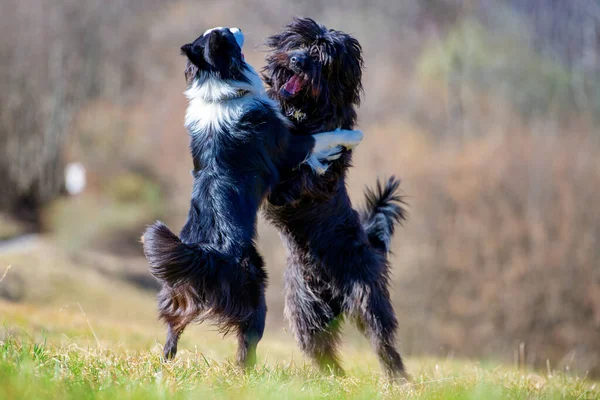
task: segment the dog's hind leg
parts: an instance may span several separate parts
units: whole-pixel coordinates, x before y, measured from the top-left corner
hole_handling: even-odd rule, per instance
[[[323,372],[343,375],[344,372],[338,361],[338,350],[340,329],[343,318],[341,314],[341,306],[329,296],[323,297],[305,281],[296,266],[290,265],[286,271],[285,284],[285,314],[300,347],[303,352],[314,361]]]
[[[323,320],[322,326],[318,329],[302,333],[301,344],[302,350],[313,359],[322,371],[326,373],[331,373],[341,376],[345,374],[339,362],[338,351],[341,322],[344,320],[341,314],[327,321]]]
[[[168,361],[172,360],[175,356],[177,352],[177,347],[180,336],[182,334],[184,327],[180,328],[177,324],[167,323],[167,336],[164,347],[163,352],[164,359]]]
[[[186,326],[195,319],[199,311],[197,305],[189,294],[185,289],[179,290],[170,289],[165,287],[159,294],[159,312],[160,318],[166,322],[167,328],[167,336],[163,352],[164,360],[171,360],[176,356],[178,341]]]
[[[347,305],[351,308],[349,312],[354,318],[360,331],[370,340],[382,366],[389,378],[396,379],[402,377],[408,380],[409,376],[406,372],[401,356],[395,345],[395,340],[397,325],[397,320],[389,296],[388,289],[376,283],[372,285],[361,283],[356,283],[347,300]]]
[[[253,312],[248,322],[239,326],[238,335],[238,347],[237,360],[239,365],[244,368],[248,368],[252,367],[256,364],[257,358],[256,352],[258,343],[262,338],[264,332],[267,309],[264,291],[265,291],[264,285],[261,285],[258,303],[258,307]]]
[[[240,323],[238,321],[238,344],[237,361],[240,366],[244,368],[252,367],[256,364],[257,358],[256,352],[257,346],[262,337],[264,332],[267,309],[265,297],[265,293],[267,282],[267,276],[264,266],[264,260],[253,245],[248,251],[247,256],[241,261],[240,266],[246,275],[244,282],[239,282],[242,286],[233,291],[239,296],[243,296],[236,300],[240,302],[243,309],[242,313],[246,315]]]

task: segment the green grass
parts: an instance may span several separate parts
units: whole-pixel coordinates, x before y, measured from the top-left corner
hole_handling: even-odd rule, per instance
[[[158,351],[130,351],[124,348],[109,350],[94,348],[81,348],[74,344],[60,346],[28,340],[20,340],[10,336],[0,343],[0,398],[7,399],[35,398],[90,399],[110,399],[219,398],[257,399],[344,398],[395,398],[399,397],[445,399],[565,398],[580,399],[598,398],[599,393],[589,382],[560,374],[547,377],[498,367],[490,369],[474,364],[424,362],[411,384],[398,385],[385,381],[377,371],[354,369],[344,378],[320,375],[310,367],[287,363],[263,364],[247,374],[228,363],[216,362],[206,358],[200,353],[185,353],[172,363],[162,364]]]
[[[486,362],[425,358],[408,358],[407,367],[414,380],[407,384],[390,383],[383,376],[375,357],[364,339],[356,340],[350,331],[344,336],[343,361],[348,376],[342,378],[319,374],[303,357],[289,334],[270,326],[259,346],[259,366],[245,374],[229,361],[235,354],[235,342],[232,337],[224,339],[208,326],[188,328],[182,338],[179,354],[173,363],[162,363],[160,358],[164,329],[156,320],[154,294],[130,285],[117,274],[123,261],[106,257],[72,258],[42,242],[38,247],[25,253],[0,255],[0,265],[14,264],[0,285],[18,285],[22,293],[18,303],[0,300],[0,400],[25,399],[188,399],[208,398],[263,399],[350,398],[365,399],[382,398],[453,399],[587,399],[600,398],[599,386],[591,380],[557,371],[532,371]],[[129,268],[146,268],[142,265],[136,267],[128,260]]]
[[[544,374],[507,367],[461,360],[409,359],[407,363],[414,380],[408,384],[389,383],[383,376],[373,356],[366,349],[351,347],[343,352],[348,375],[342,378],[320,374],[300,357],[290,341],[267,337],[261,344],[259,366],[246,374],[226,359],[234,354],[234,340],[220,338],[213,332],[192,328],[175,362],[161,363],[160,344],[156,341],[162,334],[161,329],[132,327],[125,321],[99,322],[75,309],[55,311],[51,309],[34,311],[31,307],[0,302],[0,309],[9,311],[3,317],[4,328],[0,333],[0,399],[178,399],[217,398],[262,399],[349,398],[498,399],[512,398],[579,399],[600,398],[600,393],[593,382],[577,377],[555,372]],[[124,332],[116,334],[119,323]]]

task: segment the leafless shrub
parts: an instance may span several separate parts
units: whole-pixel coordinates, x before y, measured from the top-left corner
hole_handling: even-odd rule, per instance
[[[119,252],[135,251],[138,227],[166,208],[169,223],[182,223],[189,196],[190,163],[182,121],[185,106],[183,68],[178,46],[212,25],[240,25],[247,34],[246,59],[259,68],[263,62],[262,41],[296,15],[311,16],[331,27],[353,33],[365,48],[365,98],[358,115],[366,136],[355,156],[356,166],[350,174],[354,199],[362,198],[362,184],[373,184],[376,175],[400,175],[413,212],[405,228],[397,232],[394,292],[401,328],[400,337],[407,352],[501,357],[509,361],[521,342],[528,344],[528,363],[551,361],[553,366],[571,354],[581,369],[598,373],[600,314],[600,208],[596,205],[600,192],[598,109],[600,18],[597,3],[591,0],[479,1],[448,0],[363,2],[358,0],[338,1],[199,2],[155,0],[79,1],[3,0],[0,23],[0,209],[34,213],[59,193],[63,161],[67,155],[82,160],[90,172],[92,190],[77,203],[59,202],[48,223],[58,238],[80,248],[92,242],[103,251],[101,236],[135,244]],[[281,275],[285,256],[275,231],[263,226],[261,247],[267,258],[272,282],[269,294],[270,324],[281,323]],[[72,221],[86,218],[84,231]]]
[[[60,0],[51,4],[37,0],[7,0],[0,15],[0,55],[2,59],[0,66],[0,85],[2,92],[0,99],[0,181],[3,191],[0,201],[0,208],[11,211],[22,217],[37,223],[39,207],[51,200],[60,192],[63,175],[63,152],[73,114],[88,100],[101,96],[122,97],[133,82],[136,48],[133,42],[139,42],[142,31],[130,29],[135,25],[131,18],[138,10],[144,10],[147,3],[123,1],[107,3],[97,0],[81,2],[70,0]]]

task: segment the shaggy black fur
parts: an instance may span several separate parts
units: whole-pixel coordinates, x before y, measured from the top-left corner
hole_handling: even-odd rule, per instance
[[[403,222],[406,218],[406,211],[402,206],[406,204],[402,198],[397,194],[400,182],[392,176],[385,186],[378,180],[375,192],[367,187],[365,195],[366,201],[365,209],[360,210],[360,217],[369,241],[373,247],[382,250],[386,253],[390,253],[390,242],[395,230],[395,224]]]
[[[183,46],[182,51],[189,59],[185,74],[191,89],[197,90],[203,86],[212,88],[232,85],[242,87],[235,94],[236,98],[211,99],[193,107],[236,107],[230,102],[244,102],[243,115],[200,127],[194,124],[188,125],[191,141],[191,150],[195,168],[193,172],[194,180],[191,204],[187,221],[178,237],[159,221],[148,228],[143,237],[143,247],[153,275],[160,281],[162,288],[159,294],[159,315],[167,324],[168,332],[163,355],[167,360],[175,356],[179,337],[189,323],[210,318],[226,333],[233,330],[237,333],[239,344],[238,363],[249,366],[255,362],[257,345],[263,334],[266,314],[265,291],[267,280],[263,259],[255,247],[256,216],[263,199],[279,180],[280,170],[286,170],[299,165],[313,149],[316,140],[311,136],[292,136],[283,117],[264,93],[260,79],[244,62],[240,48],[230,30],[223,28],[202,36],[192,43]],[[254,87],[249,85],[251,73],[255,75],[259,90],[253,94]],[[202,114],[219,118],[226,111]],[[217,95],[222,92],[213,90]]]
[[[350,317],[371,341],[383,367],[391,377],[406,376],[401,356],[395,347],[396,318],[389,297],[389,266],[386,258],[395,223],[404,220],[405,214],[401,200],[396,193],[399,183],[392,177],[385,186],[379,184],[376,192],[367,191],[367,208],[359,215],[352,207],[345,185],[346,172],[351,162],[351,151],[344,151],[342,157],[332,163],[324,175],[318,177],[305,167],[283,175],[280,183],[269,197],[265,215],[279,229],[288,251],[288,264],[285,275],[285,312],[302,350],[323,368],[342,373],[337,354],[340,322],[344,315]],[[269,86],[268,95],[280,102],[282,109],[294,124],[292,132],[298,136],[339,127],[349,129],[356,124],[356,111],[362,90],[361,79],[363,63],[360,45],[356,39],[340,31],[330,30],[310,19],[296,19],[280,33],[269,38],[267,42],[270,49],[262,76]]]

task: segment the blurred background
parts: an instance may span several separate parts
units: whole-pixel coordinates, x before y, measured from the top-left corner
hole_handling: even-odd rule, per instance
[[[123,326],[154,326],[157,330],[156,340],[163,341],[161,327],[155,320],[155,282],[148,272],[138,239],[146,225],[160,218],[177,231],[185,220],[192,182],[188,138],[183,126],[185,81],[179,47],[213,26],[240,26],[246,34],[245,56],[258,69],[264,65],[264,40],[296,16],[310,16],[329,27],[353,34],[363,45],[366,68],[364,75],[365,96],[358,116],[366,137],[356,151],[349,186],[355,206],[362,205],[364,185],[374,185],[376,178],[397,174],[410,207],[410,219],[394,238],[392,293],[400,324],[398,339],[405,354],[474,358],[574,370],[600,375],[600,5],[596,0],[496,0],[268,1],[66,0],[3,0],[0,15],[0,276],[12,265],[0,283],[0,318],[9,329],[20,325],[39,330],[38,319],[68,307],[85,309],[97,325],[111,318]],[[270,272],[268,332],[286,337],[290,352],[298,352],[284,329],[282,283],[285,253],[276,231],[261,221],[259,242]],[[349,328],[348,340],[355,340],[356,332]]]

